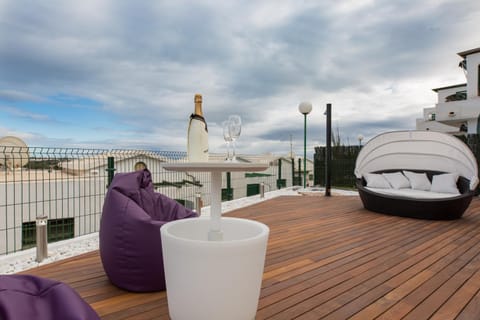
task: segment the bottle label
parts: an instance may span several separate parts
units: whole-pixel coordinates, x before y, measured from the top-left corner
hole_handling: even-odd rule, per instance
[[[190,124],[192,120],[192,119],[196,119],[203,122],[205,127],[206,132],[208,133],[208,129],[207,124],[204,117],[196,114],[191,114],[190,119]]]
[[[189,162],[208,162],[209,158],[208,147],[208,135],[207,126],[204,118],[200,116],[196,115],[191,115],[188,132],[188,139],[187,154]]]

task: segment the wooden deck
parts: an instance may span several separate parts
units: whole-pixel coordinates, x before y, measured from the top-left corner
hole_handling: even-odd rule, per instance
[[[468,319],[480,319],[480,199],[475,199],[462,219],[455,221],[427,221],[381,215],[364,210],[358,197],[336,197],[281,197],[232,212],[230,216],[253,219],[266,223],[271,229],[257,319]],[[102,319],[168,319],[168,308],[165,292],[141,294],[125,292],[111,285],[105,275],[97,251],[24,272],[67,282],[98,312]]]

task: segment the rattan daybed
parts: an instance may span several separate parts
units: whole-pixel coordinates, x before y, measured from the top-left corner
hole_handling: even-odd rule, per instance
[[[356,185],[365,208],[376,212],[400,216],[425,219],[448,220],[460,218],[469,205],[474,195],[478,180],[478,171],[476,159],[470,149],[458,138],[443,133],[427,131],[397,131],[380,134],[371,140],[363,147],[358,156],[356,162],[355,174],[357,179]],[[431,182],[433,176],[447,173],[458,174],[457,186],[458,194],[451,194],[426,191],[419,191],[404,189],[381,189],[367,187],[365,176],[372,173],[376,174],[404,172],[425,173]]]

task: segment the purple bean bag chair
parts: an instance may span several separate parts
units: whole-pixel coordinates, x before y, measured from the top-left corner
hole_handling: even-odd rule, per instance
[[[139,292],[162,291],[166,289],[160,232],[160,227],[170,221],[198,216],[195,212],[188,209],[172,199],[154,191],[150,172],[146,169],[129,173],[119,173],[115,175],[107,193],[104,204],[99,233],[101,258],[105,272],[112,283],[121,288],[131,291]]]
[[[21,320],[25,319],[46,320],[93,320],[100,319],[94,310],[69,286],[64,283],[52,280],[29,275],[0,275],[0,319],[5,320]]]

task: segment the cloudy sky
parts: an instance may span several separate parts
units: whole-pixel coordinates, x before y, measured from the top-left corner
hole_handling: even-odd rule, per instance
[[[300,101],[311,101],[314,109],[308,117],[308,149],[311,154],[315,145],[325,144],[325,104],[333,104],[333,125],[345,143],[356,143],[360,133],[366,140],[386,130],[415,129],[415,119],[422,116],[422,109],[435,105],[437,95],[430,89],[465,82],[457,53],[480,46],[480,0],[272,0],[258,1],[180,0],[136,1],[108,0],[54,0],[48,1],[0,0],[0,136],[13,135],[20,137],[32,146],[107,148],[145,148],[157,150],[186,150],[186,131],[195,93],[203,93],[204,111],[209,127],[210,148],[213,153],[225,151],[220,124],[231,114],[241,114],[244,124],[238,146],[240,152],[286,154],[290,149],[290,136],[296,153],[303,151],[303,116],[297,111]]]

